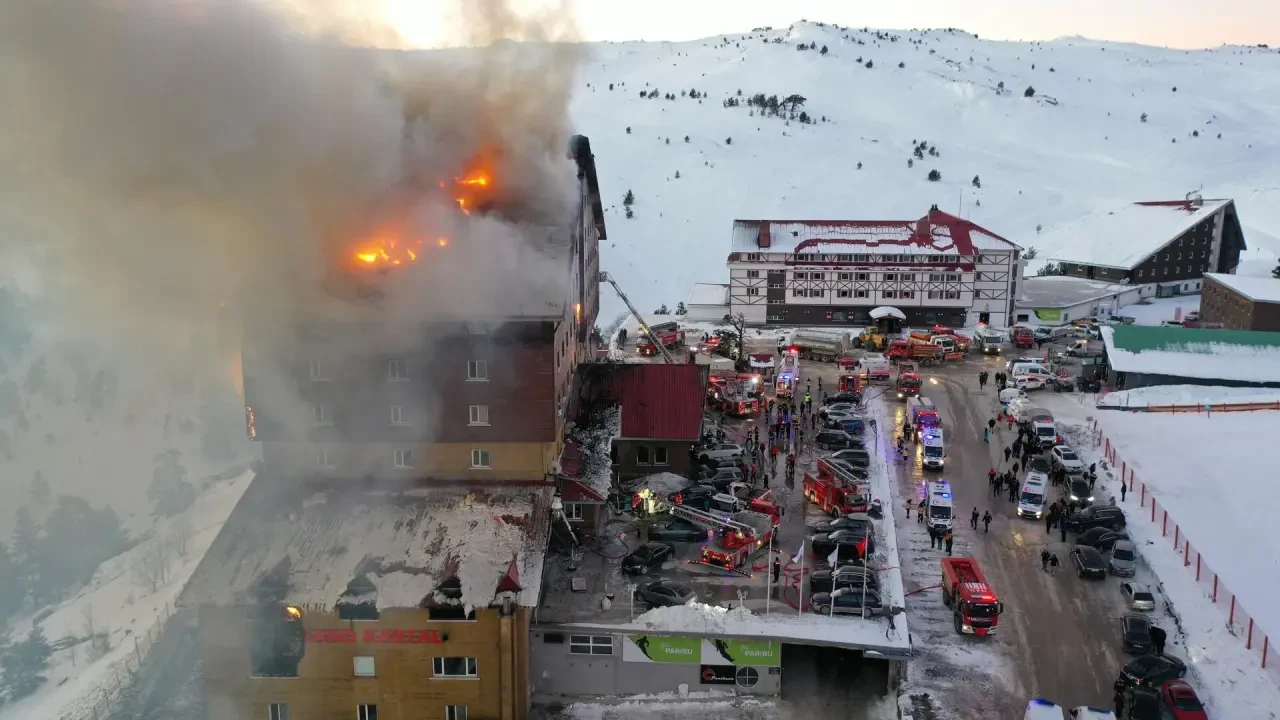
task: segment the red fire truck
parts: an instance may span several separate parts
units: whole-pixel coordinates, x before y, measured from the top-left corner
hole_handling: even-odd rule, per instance
[[[709,381],[707,394],[711,404],[722,412],[735,417],[746,417],[759,411],[759,397],[763,391],[761,376],[747,373],[733,373],[718,375],[713,373]]]
[[[685,331],[679,329],[677,321],[670,321],[649,326],[650,334],[641,336],[637,343],[637,352],[642,355],[654,355],[658,352],[654,342],[655,338],[669,349],[683,344],[685,340]]]
[[[670,513],[705,529],[713,531],[716,537],[714,541],[704,546],[695,562],[749,575],[751,557],[767,546],[777,526],[771,516],[760,512],[746,511],[731,513],[698,510],[684,505],[673,505]]]
[[[803,483],[805,498],[810,502],[820,507],[824,513],[837,516],[858,512],[867,512],[871,501],[869,488],[848,473],[823,459],[818,461],[817,476],[806,473]]]
[[[904,400],[908,397],[914,397],[920,395],[922,382],[918,372],[918,367],[915,362],[905,361],[900,364],[896,387],[898,399]]]
[[[1029,348],[1034,347],[1035,343],[1034,331],[1030,328],[1025,326],[1015,326],[1011,331],[1013,342],[1016,348]]]
[[[998,624],[998,617],[1004,609],[995,592],[988,583],[976,559],[963,557],[945,557],[941,559],[942,575],[942,593],[944,604],[953,609],[953,623],[957,632],[982,636],[994,633]]]
[[[838,381],[838,387],[840,392],[847,392],[862,393],[862,384],[860,375],[856,374],[840,374]]]

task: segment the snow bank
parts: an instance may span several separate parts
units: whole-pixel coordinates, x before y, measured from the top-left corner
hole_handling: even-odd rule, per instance
[[[1159,406],[1168,405],[1219,405],[1229,403],[1280,403],[1280,389],[1274,388],[1227,387],[1188,385],[1148,386],[1132,390],[1111,392],[1099,398],[1097,404],[1098,408],[1143,408],[1149,405]]]

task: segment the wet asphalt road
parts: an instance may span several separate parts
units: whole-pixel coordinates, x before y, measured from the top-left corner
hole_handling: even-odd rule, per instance
[[[1062,544],[1058,530],[1046,535],[1044,521],[1017,519],[1013,502],[991,494],[987,480],[988,468],[1007,469],[1002,450],[1017,434],[1003,429],[986,445],[981,430],[996,413],[997,399],[993,385],[979,392],[976,373],[985,367],[994,373],[1000,361],[976,356],[942,368],[921,370],[925,381],[922,394],[935,402],[943,419],[947,457],[944,471],[924,471],[914,454],[907,463],[890,461],[896,495],[890,504],[899,514],[898,539],[907,593],[938,584],[941,575],[939,559],[945,552],[931,549],[924,525],[901,521],[906,497],[920,499],[925,481],[939,477],[952,483],[957,518],[953,553],[976,558],[1006,607],[996,636],[985,638],[957,635],[936,587],[907,596],[917,654],[911,672],[924,674],[922,685],[941,689],[942,717],[965,718],[1014,717],[1031,697],[1047,697],[1069,708],[1078,705],[1110,706],[1113,681],[1126,659],[1119,646],[1119,618],[1124,611],[1117,580],[1080,580],[1068,558],[1073,533]],[[902,425],[906,408],[891,391],[878,396],[873,385],[869,412],[879,423],[881,452],[891,456],[894,439],[886,433]],[[803,363],[815,389],[820,375],[825,389],[835,386],[837,371],[834,365]],[[994,517],[989,533],[969,528],[969,514],[975,505],[980,513],[989,509]],[[1039,554],[1046,546],[1063,562],[1055,577],[1041,571]],[[1062,491],[1051,487],[1050,502]]]

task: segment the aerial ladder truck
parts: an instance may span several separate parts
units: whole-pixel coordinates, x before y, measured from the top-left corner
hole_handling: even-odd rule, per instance
[[[654,338],[648,324],[634,306],[615,280],[606,271],[600,271],[599,276],[600,281],[609,283],[620,297],[638,323],[644,336],[651,338],[654,345],[661,353],[666,364],[676,364],[675,360],[659,338]]]

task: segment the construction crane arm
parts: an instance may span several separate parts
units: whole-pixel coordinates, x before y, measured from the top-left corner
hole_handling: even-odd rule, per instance
[[[600,281],[607,282],[611,285],[640,325],[642,333],[650,339],[661,353],[667,364],[676,364],[674,359],[659,338],[654,338],[648,325],[615,280],[606,271],[600,271],[599,276]]]

